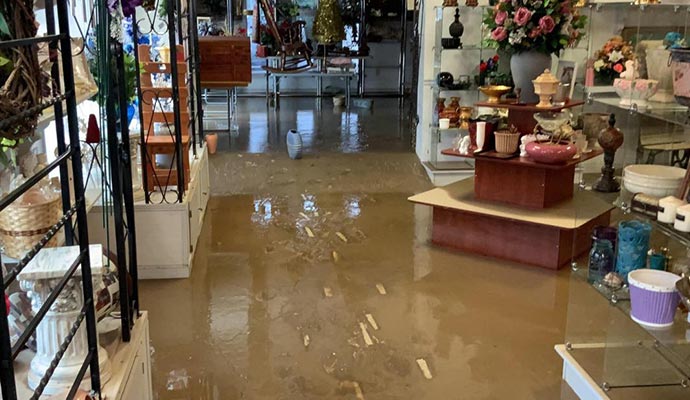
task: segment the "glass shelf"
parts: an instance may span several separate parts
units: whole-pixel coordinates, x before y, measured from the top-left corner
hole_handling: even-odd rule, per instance
[[[690,127],[690,110],[686,107],[680,105],[676,103],[668,103],[650,102],[648,107],[645,111],[635,110],[638,114],[656,119],[660,121],[676,125]],[[623,110],[630,111],[630,107],[620,105],[620,97],[594,97],[594,102]]]
[[[590,284],[587,280],[588,270],[583,268],[571,271],[571,290],[578,293],[577,300],[581,302],[574,307],[586,307],[592,309],[592,315],[605,315],[609,321],[596,321],[603,324],[603,343],[598,343],[606,348],[606,358],[609,363],[617,357],[625,357],[625,354],[616,354],[617,349],[625,348],[628,355],[633,351],[645,352],[659,356],[668,364],[657,377],[651,376],[636,378],[634,373],[621,374],[617,373],[610,374],[605,380],[611,384],[621,386],[654,385],[680,385],[684,382],[690,385],[690,323],[686,320],[686,315],[677,310],[674,324],[666,329],[648,329],[634,322],[630,316],[631,309],[630,296],[627,287],[616,290],[612,290],[598,283]],[[605,311],[603,303],[595,304],[583,291],[585,285],[589,287],[589,293],[599,293],[599,301],[606,300],[611,309],[615,309],[617,313],[607,312],[601,313],[591,308],[596,307]],[[616,376],[619,382],[611,382],[611,375]],[[577,344],[569,339],[572,345]]]
[[[448,48],[450,49],[442,48],[440,49],[442,53],[445,52],[450,52],[471,51],[481,51],[486,49],[488,49],[479,45],[463,45],[462,47],[456,48]],[[495,49],[491,49],[494,50],[495,52]]]

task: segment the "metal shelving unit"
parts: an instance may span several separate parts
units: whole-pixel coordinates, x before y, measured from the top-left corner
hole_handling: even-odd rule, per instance
[[[71,328],[38,386],[34,391],[32,398],[39,398],[82,322],[86,324],[88,353],[72,385],[70,399],[74,394],[89,368],[92,389],[99,394],[101,385],[99,372],[98,345],[92,278],[88,248],[88,231],[76,105],[75,84],[71,57],[62,57],[63,76],[60,80],[59,66],[54,63],[51,73],[55,83],[51,98],[40,105],[19,113],[0,122],[0,127],[6,127],[21,118],[36,115],[52,107],[55,114],[59,156],[42,170],[28,179],[22,185],[0,200],[0,211],[5,209],[54,170],[59,169],[62,189],[63,217],[15,264],[10,266],[7,275],[1,274],[0,297],[4,297],[9,286],[15,282],[18,275],[37,254],[59,231],[64,229],[66,245],[79,245],[80,253],[26,328],[15,345],[11,347],[6,308],[0,306],[0,364],[0,383],[3,400],[18,399],[13,363],[52,305],[80,267],[83,298],[83,306]],[[47,35],[42,37],[24,38],[0,42],[0,48],[6,49],[21,46],[33,46],[39,43],[48,43],[51,50],[71,49],[71,41],[69,33],[69,15],[67,0],[45,0],[47,20]],[[70,164],[71,160],[72,188],[77,198],[70,199],[70,188],[68,174]],[[51,51],[52,61],[57,62],[57,51]],[[54,5],[57,5],[57,28],[55,24]],[[63,122],[63,115],[67,115],[67,127]],[[63,100],[66,105],[63,110]]]

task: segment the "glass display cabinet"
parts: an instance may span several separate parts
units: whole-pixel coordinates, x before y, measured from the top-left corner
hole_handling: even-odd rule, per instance
[[[619,229],[609,237],[613,243],[614,269],[623,281],[616,281],[611,274],[607,280],[598,270],[597,258],[604,254],[595,246],[602,238],[596,232],[586,239],[592,243],[591,254],[574,255],[569,282],[569,295],[564,342],[554,347],[563,361],[562,399],[690,399],[690,326],[687,309],[682,305],[667,312],[669,320],[656,324],[641,319],[642,307],[662,307],[651,300],[642,301],[640,285],[625,269],[664,270],[678,275],[689,274],[690,229],[685,229],[682,211],[673,212],[669,219],[663,217],[666,196],[678,197],[678,206],[687,203],[687,168],[690,155],[690,111],[673,94],[673,80],[668,37],[688,38],[690,22],[690,3],[672,0],[658,4],[613,1],[589,2],[589,41],[586,54],[589,60],[599,59],[609,37],[619,34],[635,54],[626,66],[629,73],[606,84],[590,85],[579,92],[585,102],[582,113],[574,116],[583,126],[588,145],[596,146],[611,114],[615,119],[615,125],[622,132],[623,142],[612,163],[621,191],[597,191],[597,184],[606,166],[605,159],[597,158],[585,164],[577,191],[593,193],[615,206],[610,226]],[[637,227],[647,232],[643,244],[630,250],[629,226]],[[639,262],[631,261],[629,251],[639,252]],[[615,32],[606,31],[606,24],[614,26]]]

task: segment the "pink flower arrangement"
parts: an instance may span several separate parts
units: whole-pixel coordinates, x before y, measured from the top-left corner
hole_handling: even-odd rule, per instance
[[[507,12],[503,11],[498,11],[500,12],[497,12],[495,17],[494,20],[497,25],[503,25],[506,20],[508,16]]]
[[[553,31],[555,27],[555,23],[552,17],[548,16],[545,16],[539,19],[539,27],[541,31],[547,34],[552,32]]]
[[[557,0],[546,1],[524,0],[501,0],[488,10],[484,21],[490,32],[488,41],[498,48],[516,52],[534,50],[546,54],[555,54],[567,47],[576,45],[583,36],[587,17],[579,15],[578,11],[573,5],[574,0]]]
[[[506,39],[508,35],[507,30],[502,27],[498,27],[492,31],[491,34],[491,38],[494,40],[498,41],[502,41]]]
[[[532,16],[532,12],[528,10],[528,9],[524,7],[520,7],[515,14],[513,20],[518,26],[523,26],[527,24]]]

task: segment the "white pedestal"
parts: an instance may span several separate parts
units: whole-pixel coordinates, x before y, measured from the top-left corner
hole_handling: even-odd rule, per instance
[[[30,388],[35,389],[48,368],[63,342],[68,335],[83,306],[81,268],[78,268],[36,329],[37,345],[37,352],[31,362],[31,366],[28,372],[28,383]],[[50,294],[79,255],[79,246],[43,248],[18,276],[22,289],[28,292],[34,313],[38,312]],[[86,322],[84,318],[60,361],[44,391],[47,395],[59,393],[71,387],[88,353],[88,345],[86,329]],[[98,282],[103,272],[102,245],[91,245],[89,249],[93,281]],[[106,351],[99,346],[98,351],[101,380],[104,384],[110,378],[110,366]],[[84,389],[90,389],[89,375],[87,371],[84,378]]]

